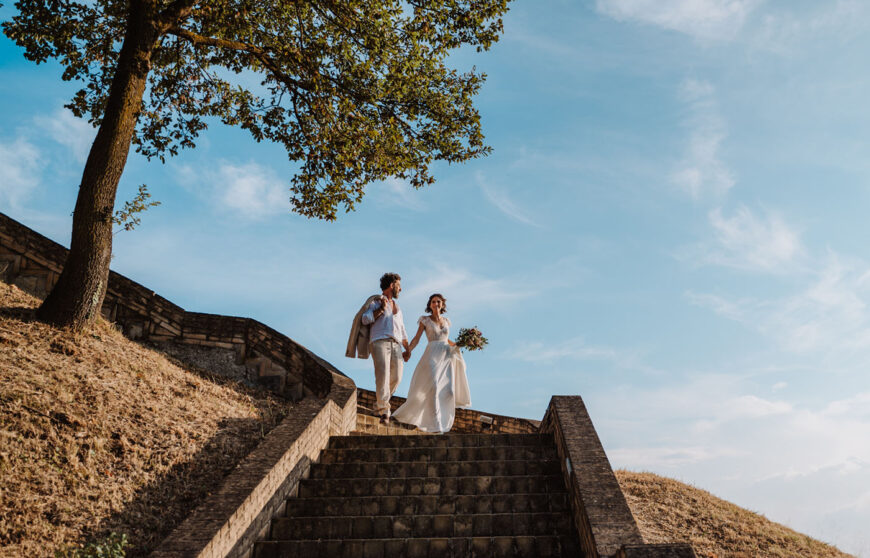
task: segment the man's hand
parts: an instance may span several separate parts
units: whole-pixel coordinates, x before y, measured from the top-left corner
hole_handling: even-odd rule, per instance
[[[411,355],[411,351],[409,350],[405,350],[402,354],[404,362],[408,362],[410,358]]]

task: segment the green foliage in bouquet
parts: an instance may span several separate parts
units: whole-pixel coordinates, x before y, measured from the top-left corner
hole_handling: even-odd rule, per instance
[[[488,339],[484,337],[480,331],[475,327],[471,328],[461,328],[456,340],[456,344],[461,348],[471,351],[483,349],[488,343]]]

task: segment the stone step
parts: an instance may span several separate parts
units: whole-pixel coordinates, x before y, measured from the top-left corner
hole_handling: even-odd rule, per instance
[[[356,423],[355,429],[349,433],[350,437],[389,436],[397,435],[406,436],[410,435],[415,436],[428,434],[418,430],[415,426],[402,424],[395,421],[385,424],[381,424],[378,417],[358,413]]]
[[[462,461],[492,461],[557,459],[557,455],[554,447],[534,446],[489,446],[481,447],[469,446],[429,447],[358,448],[338,449],[326,449],[321,453],[320,464],[337,463],[409,462]],[[408,439],[417,438],[409,436]]]
[[[298,496],[304,498],[338,496],[345,497],[354,496],[455,495],[565,493],[566,489],[561,475],[525,475],[523,476],[481,476],[428,478],[422,477],[390,478],[304,479],[300,480]]]
[[[516,536],[569,535],[571,526],[567,514],[546,513],[463,514],[377,516],[373,517],[361,516],[280,517],[273,519],[270,540],[350,539],[391,538],[418,538]]]
[[[331,436],[328,448],[336,449],[369,448],[418,447],[503,446],[553,446],[553,436],[546,434],[453,434],[437,435],[426,434],[414,436]]]
[[[310,471],[310,479],[336,478],[353,478],[357,477],[376,478],[419,477],[446,477],[487,475],[492,476],[511,476],[560,474],[560,464],[554,460],[506,460],[504,461],[437,461],[428,463],[423,461],[409,462],[338,463],[322,464],[314,464]]]
[[[287,500],[285,516],[361,515],[368,516],[399,515],[472,514],[550,512],[569,513],[567,493],[500,494],[438,496],[417,495],[413,496],[382,496],[303,498],[291,498]]]
[[[567,557],[576,558],[582,556],[580,548],[571,537],[543,536],[505,536],[501,537],[467,537],[427,539],[421,538],[389,539],[360,539],[305,541],[263,541],[256,543],[253,558],[410,558],[467,558],[471,557],[512,558],[558,558]]]

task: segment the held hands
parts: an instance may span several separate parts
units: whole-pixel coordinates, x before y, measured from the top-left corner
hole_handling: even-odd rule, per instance
[[[406,349],[402,354],[404,362],[408,362],[409,360],[411,355],[411,351],[408,349]]]

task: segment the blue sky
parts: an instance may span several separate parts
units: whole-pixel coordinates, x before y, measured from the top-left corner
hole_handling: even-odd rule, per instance
[[[490,338],[489,348],[466,358],[474,408],[540,419],[552,394],[582,394],[614,466],[673,476],[861,556],[870,556],[870,309],[870,102],[870,32],[870,4],[859,1],[669,0],[519,1],[506,17],[504,38],[489,53],[456,55],[460,68],[474,64],[489,75],[478,101],[492,156],[463,165],[437,168],[438,183],[418,192],[398,180],[370,186],[360,209],[329,224],[289,214],[287,183],[293,170],[280,148],[253,142],[243,131],[213,125],[196,147],[162,166],[131,155],[122,182],[119,204],[145,182],[162,205],[147,212],[139,229],[116,235],[114,268],[190,310],[249,316],[280,330],[333,363],[363,387],[372,387],[371,363],[343,357],[350,319],[385,270],[401,272],[405,289],[400,300],[411,329],[430,292],[443,292],[455,327],[477,325]],[[61,108],[73,90],[54,65],[33,66],[5,37],[0,43],[0,210],[66,245],[76,188],[93,131]],[[419,349],[397,394],[405,394]]]

